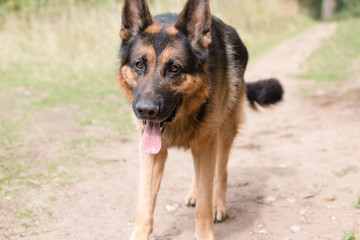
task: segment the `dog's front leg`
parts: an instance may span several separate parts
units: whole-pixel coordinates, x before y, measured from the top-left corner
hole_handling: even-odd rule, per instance
[[[155,155],[141,152],[140,177],[140,183],[138,199],[138,204],[137,215],[135,223],[133,232],[131,236],[130,240],[148,240],[149,236],[153,229],[153,214],[157,195],[159,190],[160,184],[163,174],[164,167],[167,156],[167,150],[164,146],[159,153]]]
[[[216,151],[216,145],[215,141],[211,142],[204,142],[196,145],[196,147],[192,148],[192,152],[194,160],[196,187],[197,199],[195,213],[196,237],[197,240],[214,240],[213,224],[212,203],[213,185],[214,173],[215,169]]]

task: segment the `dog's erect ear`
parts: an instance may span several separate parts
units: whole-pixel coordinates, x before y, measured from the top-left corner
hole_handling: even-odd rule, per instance
[[[187,34],[188,38],[195,49],[196,49],[200,46],[207,47],[211,42],[210,30],[211,24],[211,15],[210,11],[209,0],[187,0],[185,6],[180,15],[176,24],[176,28],[183,30]]]
[[[121,27],[120,36],[123,41],[129,41],[140,32],[144,30],[147,27],[152,24],[152,18],[146,0],[125,0],[123,4],[122,15],[122,20]]]

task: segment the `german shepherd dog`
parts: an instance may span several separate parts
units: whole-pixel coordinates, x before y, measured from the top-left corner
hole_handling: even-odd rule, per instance
[[[225,220],[227,213],[225,202],[225,196],[227,185],[227,165],[230,149],[238,128],[244,118],[243,109],[246,98],[252,106],[260,105],[264,106],[276,103],[282,99],[283,91],[281,84],[274,78],[251,83],[244,83],[244,73],[248,59],[248,54],[235,29],[210,14],[209,0],[187,0],[181,14],[161,14],[153,17],[150,13],[146,0],[125,0],[123,4],[120,36],[122,40],[120,51],[121,65],[118,76],[119,83],[132,108],[142,135],[140,147],[141,151],[140,180],[137,215],[131,240],[147,240],[153,229],[153,213],[169,147],[177,147],[191,150],[195,171],[192,185],[185,199],[187,206],[196,206],[195,212],[196,238],[200,240],[210,240],[215,239],[212,223]]]

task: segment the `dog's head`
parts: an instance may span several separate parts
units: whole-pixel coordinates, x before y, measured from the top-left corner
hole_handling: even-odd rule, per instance
[[[126,96],[132,104],[133,111],[136,117],[151,127],[148,131],[163,131],[164,127],[177,116],[183,114],[189,114],[200,106],[201,102],[208,96],[209,86],[205,73],[206,71],[207,47],[211,42],[210,30],[211,18],[208,0],[188,0],[185,5],[180,15],[172,14],[165,14],[152,17],[146,0],[125,0],[123,5],[121,30],[120,35],[122,42],[120,50],[121,66],[119,74],[119,80]]]

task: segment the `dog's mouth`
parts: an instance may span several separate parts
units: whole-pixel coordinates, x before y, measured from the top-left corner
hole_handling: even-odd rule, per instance
[[[167,124],[168,124],[173,121],[176,116],[177,111],[181,103],[180,99],[177,104],[176,103],[171,113],[165,120],[160,122],[156,122],[148,120],[144,120],[143,123],[144,129],[142,139],[142,149],[145,153],[156,154],[160,152],[162,144],[161,136],[165,131]]]

